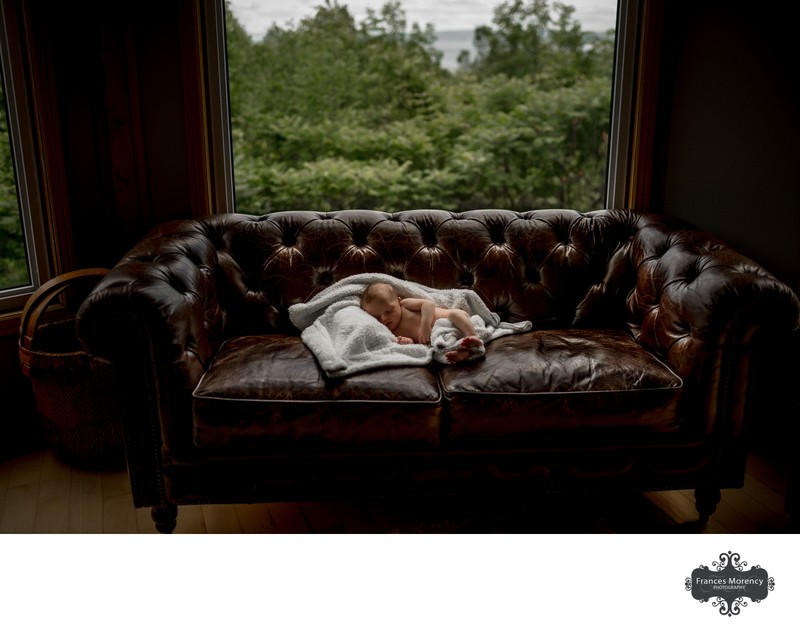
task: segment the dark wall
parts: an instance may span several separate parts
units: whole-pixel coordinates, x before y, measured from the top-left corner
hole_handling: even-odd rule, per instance
[[[179,8],[191,6],[189,2],[141,0],[116,0],[112,2],[67,3],[50,0],[29,0],[28,13],[36,79],[43,86],[44,110],[55,110],[57,123],[46,130],[48,138],[60,137],[59,142],[48,145],[52,153],[62,152],[65,182],[64,200],[69,206],[73,258],[68,267],[110,267],[150,228],[159,222],[192,215],[187,134],[183,55],[192,45],[186,42]],[[52,160],[53,170],[59,170],[58,160]]]
[[[788,5],[772,5],[767,9],[739,0],[670,0],[663,3],[665,12],[653,188],[653,207],[678,216],[716,234],[800,292],[800,189],[797,184],[800,170],[800,100],[797,83],[795,26],[785,13]],[[783,463],[790,462],[798,407],[797,386],[800,374],[796,359],[800,353],[800,337],[796,336],[766,361],[786,367],[772,387],[772,395],[762,410],[766,411],[751,430],[751,439]]]
[[[716,234],[800,291],[800,190],[797,185],[800,172],[800,106],[796,65],[796,28],[785,12],[788,6],[777,4],[763,10],[752,3],[733,0],[671,0],[665,4],[662,81],[657,113],[660,121],[656,146],[654,207],[680,216]]]

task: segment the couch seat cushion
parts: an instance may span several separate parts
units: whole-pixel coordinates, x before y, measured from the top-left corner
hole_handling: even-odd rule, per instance
[[[403,367],[366,372],[344,378],[328,379],[311,353],[297,335],[258,335],[228,339],[193,392],[194,443],[200,448],[235,448],[246,451],[284,453],[293,451],[348,452],[367,450],[401,451],[438,449],[440,444],[441,394],[435,375],[426,367]]]
[[[453,447],[512,441],[519,446],[539,446],[566,435],[573,447],[622,437],[635,442],[642,432],[667,432],[676,428],[677,404],[682,392],[682,381],[669,368],[622,331],[574,330],[541,330],[501,338],[489,343],[484,360],[441,368],[441,382],[449,413],[448,446]]]

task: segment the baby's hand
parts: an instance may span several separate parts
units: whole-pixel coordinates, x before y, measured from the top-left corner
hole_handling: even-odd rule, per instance
[[[399,344],[403,345],[410,344],[414,344],[414,342],[412,338],[404,336],[397,336],[395,341]]]
[[[430,343],[431,331],[429,327],[426,331],[426,327],[420,327],[418,334],[418,338],[421,344],[426,344]]]

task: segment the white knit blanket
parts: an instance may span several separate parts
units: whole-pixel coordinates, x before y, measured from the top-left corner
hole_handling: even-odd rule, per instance
[[[428,364],[432,360],[447,364],[446,352],[461,348],[462,334],[448,319],[439,319],[434,323],[430,345],[416,344],[403,345],[396,342],[396,336],[384,325],[360,307],[360,296],[368,284],[375,281],[382,281],[392,285],[401,297],[426,298],[441,308],[462,309],[469,313],[477,334],[485,344],[501,336],[531,330],[531,321],[512,323],[501,322],[499,316],[490,310],[472,289],[435,289],[380,273],[364,273],[342,279],[322,291],[308,302],[289,306],[289,316],[292,322],[301,332],[301,338],[317,359],[325,373],[331,377],[340,377],[375,368]],[[479,348],[478,354],[485,352]]]

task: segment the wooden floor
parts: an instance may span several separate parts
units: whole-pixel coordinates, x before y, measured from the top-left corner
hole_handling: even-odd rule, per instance
[[[784,508],[786,476],[767,459],[757,454],[750,457],[744,488],[724,490],[717,510],[704,527],[697,526],[692,490],[605,497],[569,498],[537,498],[518,503],[435,498],[397,501],[272,503],[256,505],[209,505],[180,507],[176,533],[601,533],[788,533],[790,524]],[[125,533],[156,533],[147,508],[134,509],[125,471],[87,471],[66,465],[47,450],[38,450],[0,462],[0,533]]]

